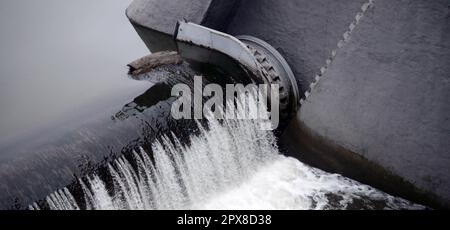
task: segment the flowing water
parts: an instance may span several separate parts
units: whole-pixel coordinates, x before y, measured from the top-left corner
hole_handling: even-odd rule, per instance
[[[293,158],[282,155],[278,149],[275,136],[270,131],[260,131],[258,120],[225,120],[220,122],[209,118],[207,126],[198,123],[199,133],[190,137],[189,144],[184,144],[173,134],[161,138],[152,145],[151,154],[141,148],[133,152],[132,159],[121,157],[107,165],[107,170],[112,186],[107,186],[107,180],[96,174],[77,180],[82,192],[82,198],[75,199],[67,187],[50,194],[39,206],[36,202],[28,207],[32,210],[41,209],[42,203],[51,210],[106,209],[260,209],[420,209],[424,207],[387,194],[368,186],[338,175],[325,172],[308,166]]]

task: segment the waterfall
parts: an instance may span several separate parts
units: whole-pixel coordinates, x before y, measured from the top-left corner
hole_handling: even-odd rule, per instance
[[[262,131],[257,120],[222,120],[208,119],[207,127],[198,123],[199,134],[190,136],[190,145],[184,145],[175,133],[162,137],[152,145],[152,157],[142,148],[132,152],[132,161],[122,156],[107,165],[107,172],[112,179],[113,189],[108,189],[99,175],[91,175],[77,181],[83,192],[84,204],[78,204],[67,187],[48,195],[45,201],[51,210],[77,210],[81,207],[88,209],[136,209],[140,210],[195,209],[344,209],[348,208],[389,209],[420,209],[424,207],[390,195],[336,174],[331,174],[308,166],[295,159],[282,155],[277,146],[276,138],[271,131]],[[36,202],[28,207],[33,211],[42,209]],[[354,204],[363,203],[361,207]]]

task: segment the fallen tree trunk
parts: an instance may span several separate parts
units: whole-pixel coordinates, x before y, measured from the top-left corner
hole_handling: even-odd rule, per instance
[[[129,64],[128,63],[129,70],[129,74],[133,76],[135,76],[149,72],[155,68],[163,65],[174,64],[181,64],[183,60],[182,59],[178,53],[174,51],[161,51],[163,52],[159,52],[148,55],[137,60]]]

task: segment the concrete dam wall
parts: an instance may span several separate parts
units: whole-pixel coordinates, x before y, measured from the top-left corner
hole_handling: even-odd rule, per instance
[[[270,0],[224,1],[198,0],[188,5],[183,1],[135,0],[126,12],[139,34],[151,51],[176,50],[176,45],[172,38],[177,21],[185,19],[233,35],[251,35],[262,39],[274,47],[284,56],[294,72],[302,96],[300,109],[280,139],[286,149],[302,153],[295,156],[312,165],[348,176],[390,192],[436,207],[450,207],[450,133],[449,114],[450,74],[450,0],[427,1],[423,0],[377,0],[373,1],[353,0],[340,1],[326,0],[313,1],[299,0],[276,1]]]
[[[376,1],[374,8],[366,14],[362,22],[353,32],[347,44],[339,50],[335,59],[304,103],[295,121],[299,123],[296,127],[327,142],[341,147],[358,155],[413,184],[417,188],[448,204],[450,191],[450,158],[449,151],[450,123],[449,118],[450,106],[449,102],[450,94],[449,76],[450,66],[450,12],[447,8],[450,1]],[[335,168],[340,172],[358,175],[358,172],[349,172],[353,169],[345,169],[345,163],[333,158],[340,158],[330,150],[327,154],[327,167]],[[398,192],[406,191],[400,183],[390,185],[382,185]]]

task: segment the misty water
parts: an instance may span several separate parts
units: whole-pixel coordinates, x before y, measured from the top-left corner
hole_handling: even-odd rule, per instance
[[[90,117],[99,111],[109,108],[117,103],[117,99],[123,100],[148,88],[148,84],[128,80],[125,76],[126,64],[149,53],[147,49],[125,16],[125,9],[132,0],[99,0],[94,2],[88,0],[70,1],[48,0],[1,0],[0,5],[0,61],[0,158],[8,153],[5,148],[19,144],[22,139],[31,139],[50,131],[61,130],[61,126],[74,126],[84,121],[79,117]]]

